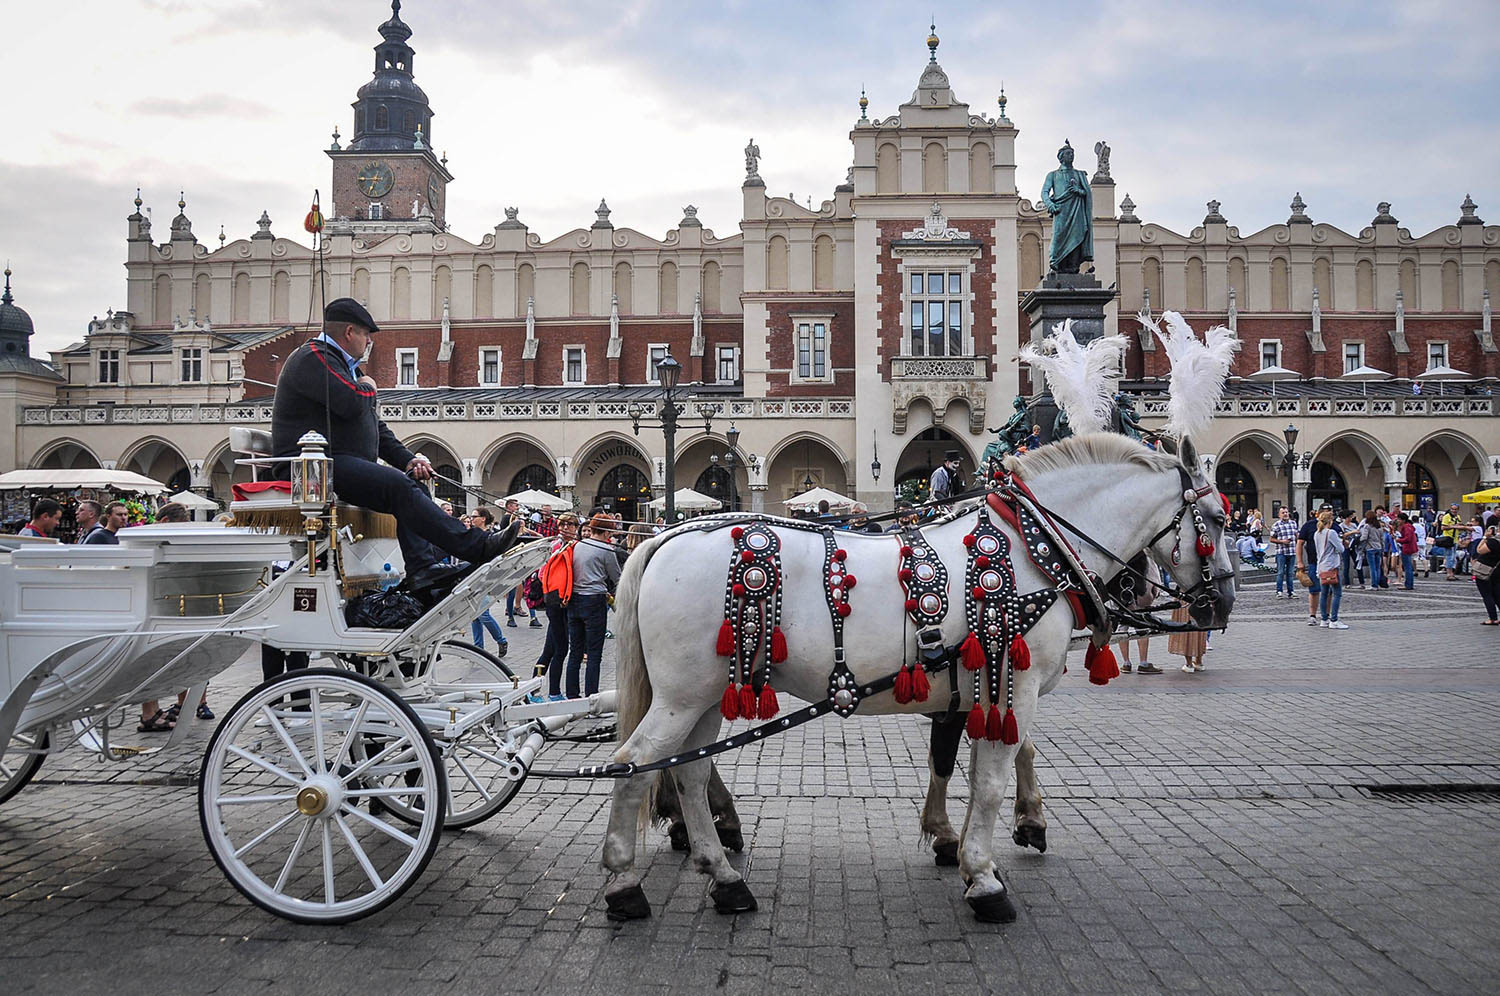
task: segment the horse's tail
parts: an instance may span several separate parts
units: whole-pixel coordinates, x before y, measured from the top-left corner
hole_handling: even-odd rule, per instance
[[[617,635],[616,643],[617,723],[619,741],[623,744],[640,724],[652,701],[652,688],[646,667],[639,625],[639,598],[641,582],[650,560],[666,537],[657,536],[639,546],[627,560],[618,583],[615,602]]]

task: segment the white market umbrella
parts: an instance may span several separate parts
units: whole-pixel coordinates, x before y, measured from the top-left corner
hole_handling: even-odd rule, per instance
[[[676,491],[673,496],[674,509],[682,511],[704,511],[717,510],[723,507],[722,503],[718,500],[689,488],[683,488]],[[666,503],[664,496],[650,501],[649,506],[653,508],[664,507]]]
[[[220,503],[189,490],[185,490],[169,497],[166,501],[179,503],[190,510],[204,510],[217,512],[220,508]]]
[[[517,501],[522,506],[538,510],[569,511],[573,507],[571,502],[552,494],[535,489],[529,489],[504,497],[503,502]]]
[[[27,469],[11,471],[0,475],[0,490],[61,490],[88,489],[156,495],[168,491],[167,485],[131,471],[96,469],[45,470]]]
[[[861,507],[859,503],[853,499],[823,487],[817,487],[782,502],[787,508],[799,510],[816,510],[822,501],[827,501],[831,510],[854,511]]]
[[[1432,367],[1417,376],[1418,381],[1435,381],[1440,383],[1440,397],[1442,393],[1442,381],[1471,379],[1471,374],[1444,364],[1439,366]]]
[[[1302,373],[1279,365],[1273,365],[1264,367],[1248,375],[1244,379],[1262,382],[1268,382],[1272,384],[1272,398],[1275,398],[1275,386],[1277,382],[1302,379]]]
[[[1392,379],[1393,375],[1388,372],[1363,364],[1342,374],[1339,379],[1356,382],[1361,382],[1363,393],[1367,396],[1368,392],[1367,383],[1373,381],[1386,381]]]

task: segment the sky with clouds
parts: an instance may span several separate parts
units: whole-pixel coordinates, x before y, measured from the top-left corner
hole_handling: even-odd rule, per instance
[[[1245,234],[1285,220],[1293,192],[1300,191],[1314,220],[1358,232],[1384,199],[1415,234],[1455,221],[1466,192],[1488,220],[1500,221],[1499,7],[1493,0],[1223,3],[1206,0],[1076,0],[1070,2],[929,3],[942,43],[938,54],[959,99],[992,115],[1002,82],[1018,129],[1018,185],[1033,198],[1064,137],[1084,151],[1107,139],[1119,196],[1130,193],[1141,218],[1183,232],[1200,223],[1209,199]],[[744,144],[752,135],[764,153],[760,170],[772,192],[822,201],[845,175],[861,85],[869,92],[871,117],[891,115],[910,95],[926,60],[927,7],[881,2],[668,2],[664,0],[406,0],[401,15],[413,27],[414,69],[436,112],[432,143],[450,157],[449,226],[475,242],[515,204],[531,230],[547,239],[590,222],[600,197],[608,198],[615,224],[660,236],[692,202],[705,225],[723,236],[737,231]],[[278,235],[297,236],[313,190],[329,186],[328,144],[333,126],[350,135],[354,93],[368,78],[387,3],[372,0],[71,0],[61,7],[30,3],[7,11],[5,143],[0,144],[0,254],[14,267],[15,296],[36,320],[35,355],[80,338],[91,316],[124,306],[125,218],[138,185],[163,239],[181,189],[199,241],[249,236],[263,208]]]

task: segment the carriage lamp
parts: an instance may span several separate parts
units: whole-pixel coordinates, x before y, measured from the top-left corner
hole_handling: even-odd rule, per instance
[[[291,460],[292,497],[301,510],[308,544],[308,577],[314,576],[316,571],[316,538],[322,527],[322,513],[330,497],[331,461],[324,452],[328,441],[316,431],[308,431],[299,440],[300,453]]]

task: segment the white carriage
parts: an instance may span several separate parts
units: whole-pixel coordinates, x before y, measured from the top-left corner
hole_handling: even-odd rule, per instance
[[[32,779],[48,754],[79,743],[111,761],[152,751],[116,742],[140,701],[196,690],[260,643],[322,659],[253,688],[223,716],[203,758],[198,804],[205,839],[226,877],[253,902],[278,915],[305,922],[343,922],[373,913],[397,899],[430,861],[442,829],[474,825],[499,811],[514,797],[547,737],[575,719],[613,711],[612,693],[569,702],[527,702],[542,679],[515,677],[497,658],[450,638],[539,565],[546,552],[542,542],[525,543],[473,571],[405,630],[361,629],[345,623],[344,605],[394,553],[393,541],[366,538],[339,520],[360,522],[359,511],[328,504],[328,465],[317,440],[294,463],[294,495],[274,494],[245,510],[261,518],[291,515],[298,532],[209,524],[161,524],[122,530],[119,546],[71,546],[7,536],[0,544],[0,804]],[[262,462],[263,433],[237,433],[252,463]],[[273,576],[278,561],[291,566]]]

